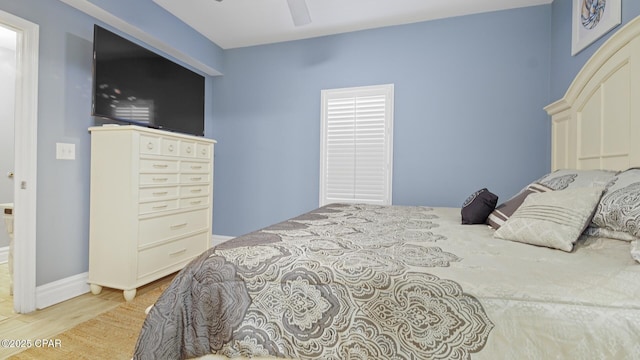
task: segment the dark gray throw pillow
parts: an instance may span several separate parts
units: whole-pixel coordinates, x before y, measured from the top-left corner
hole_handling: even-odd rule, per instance
[[[498,196],[490,192],[487,188],[480,189],[482,190],[477,191],[467,198],[463,205],[461,210],[462,224],[484,224],[487,218],[495,208],[498,200]]]

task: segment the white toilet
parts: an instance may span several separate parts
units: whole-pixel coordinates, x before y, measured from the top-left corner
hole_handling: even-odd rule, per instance
[[[2,212],[6,229],[9,236],[9,251],[8,258],[9,280],[9,291],[10,295],[13,295],[13,258],[14,236],[14,229],[13,203],[0,203],[0,209]]]

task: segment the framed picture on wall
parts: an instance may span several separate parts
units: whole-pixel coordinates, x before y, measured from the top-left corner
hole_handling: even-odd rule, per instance
[[[573,0],[572,19],[572,46],[571,55],[575,55],[621,23],[621,0]]]

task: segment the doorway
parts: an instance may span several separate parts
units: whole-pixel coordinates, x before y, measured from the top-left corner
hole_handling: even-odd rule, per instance
[[[14,15],[0,11],[0,26],[11,31],[15,32],[15,53],[16,57],[15,66],[14,137],[14,171],[13,182],[14,228],[13,269],[14,276],[13,289],[13,303],[14,311],[18,313],[27,313],[36,310],[36,207],[37,151],[37,128],[39,37],[39,26]]]
[[[0,225],[0,246],[3,264],[0,265],[3,276],[2,289],[2,303],[7,305],[2,307],[3,312],[9,312],[8,304],[13,304],[12,285],[12,244],[11,235],[13,227],[10,212],[13,207],[13,196],[14,188],[13,184],[14,162],[14,118],[16,79],[16,54],[17,32],[0,25],[0,204],[4,220]]]

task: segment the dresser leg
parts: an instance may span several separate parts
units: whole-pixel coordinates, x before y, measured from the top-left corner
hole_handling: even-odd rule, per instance
[[[90,284],[90,290],[92,294],[96,295],[100,294],[102,290],[102,286],[95,284]]]
[[[126,301],[132,301],[134,298],[136,294],[137,289],[133,289],[131,290],[125,290],[123,291],[123,295]]]

